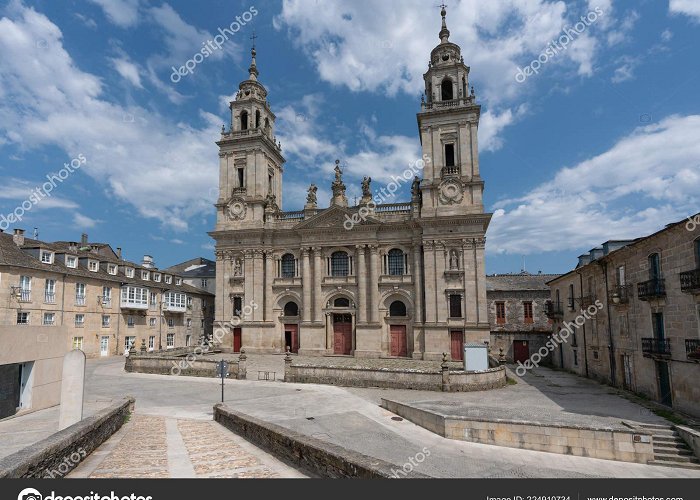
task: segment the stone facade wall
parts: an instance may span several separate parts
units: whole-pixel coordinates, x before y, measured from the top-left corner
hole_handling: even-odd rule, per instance
[[[202,359],[193,352],[182,352],[180,356],[171,356],[164,353],[153,355],[146,355],[132,354],[125,359],[125,372],[144,373],[165,375],[207,377],[211,378],[216,377],[218,361],[211,359]],[[227,378],[234,379],[246,379],[246,363],[244,358],[238,361],[229,361],[229,373]]]
[[[97,448],[117,431],[128,419],[133,410],[135,401],[132,397],[126,399],[107,408],[43,440],[0,460],[0,478],[40,478],[63,477],[81,462],[72,459],[75,455],[83,459]]]

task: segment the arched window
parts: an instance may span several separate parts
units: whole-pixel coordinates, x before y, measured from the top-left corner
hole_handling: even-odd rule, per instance
[[[294,255],[288,253],[282,256],[281,261],[281,278],[292,278],[296,276],[296,260]]]
[[[393,317],[406,317],[407,313],[406,305],[401,301],[395,301],[391,303],[389,310],[389,315]]]
[[[660,257],[658,253],[654,253],[648,257],[649,269],[649,276],[650,280],[657,280],[661,278],[661,274]]]
[[[337,308],[345,308],[350,307],[350,303],[349,299],[341,297],[335,299],[333,305]]]
[[[248,128],[248,112],[246,111],[242,111],[240,115],[241,129],[242,130],[247,130]]]
[[[393,249],[388,252],[388,274],[390,275],[397,276],[405,274],[405,259],[403,251],[399,249]]]
[[[441,101],[449,101],[454,99],[453,88],[453,81],[449,78],[444,78],[441,84]]]
[[[259,110],[256,110],[255,115],[255,126],[256,128],[260,128],[260,123],[261,115]]]
[[[338,251],[331,254],[331,276],[338,276],[340,277],[349,275],[349,258],[347,252]]]
[[[699,238],[695,240],[694,245],[694,254],[697,268],[700,268],[700,238]]]
[[[295,302],[291,301],[285,304],[284,309],[284,316],[291,317],[295,317],[299,315],[299,308],[298,306]]]
[[[270,119],[266,118],[265,117],[264,126],[266,130],[269,129],[270,125],[269,120]]]

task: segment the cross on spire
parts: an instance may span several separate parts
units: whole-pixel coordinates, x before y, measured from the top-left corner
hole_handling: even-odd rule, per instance
[[[252,49],[255,50],[256,39],[259,37],[256,34],[255,30],[253,30],[253,33],[251,37],[250,38],[252,41]]]

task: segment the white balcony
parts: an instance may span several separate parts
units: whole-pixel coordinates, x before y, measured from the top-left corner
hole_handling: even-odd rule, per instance
[[[184,314],[187,310],[187,306],[183,305],[164,304],[163,307],[163,311],[166,312],[180,314]]]
[[[120,300],[120,308],[127,310],[135,310],[144,311],[148,310],[148,304],[146,303],[133,302],[128,300]]]

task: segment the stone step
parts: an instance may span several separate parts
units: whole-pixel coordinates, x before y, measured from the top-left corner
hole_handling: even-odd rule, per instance
[[[677,463],[665,461],[658,461],[654,460],[648,462],[649,465],[653,465],[667,467],[682,468],[687,469],[700,470],[700,464],[690,463]]]
[[[644,428],[653,429],[673,430],[673,427],[668,425],[656,424],[640,424],[640,427]]]
[[[685,444],[684,440],[679,436],[653,436],[653,442],[656,443],[681,443]]]
[[[687,455],[692,456],[694,455],[691,449],[686,446],[680,445],[668,445],[660,446],[654,445],[653,449],[655,453],[662,453],[671,454],[676,453],[680,455]]]
[[[677,454],[657,453],[655,451],[654,456],[655,461],[675,462],[684,463],[696,463],[700,464],[699,460],[693,456],[682,456]]]
[[[648,431],[650,431],[652,435],[657,436],[674,436],[679,435],[678,432],[672,429],[667,430],[657,429],[651,430],[653,429],[648,429]]]

